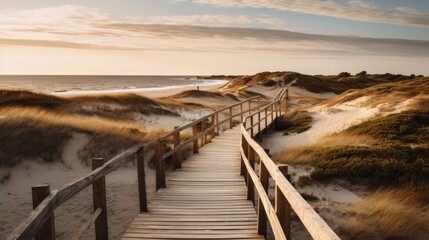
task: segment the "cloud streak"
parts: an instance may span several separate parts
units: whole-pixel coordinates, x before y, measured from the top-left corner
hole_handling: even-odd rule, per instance
[[[192,0],[194,3],[221,7],[248,8],[262,8],[273,9],[283,11],[288,11],[334,17],[358,21],[393,24],[429,28],[429,13],[425,12],[419,12],[418,10],[403,7],[388,9],[381,8],[376,5],[357,0],[341,3],[332,1],[320,0]]]
[[[97,9],[74,6],[65,6],[63,7],[37,10],[0,17],[0,47],[44,47],[82,49],[130,51],[163,51],[236,52],[259,51],[269,53],[287,53],[305,57],[318,56],[390,56],[429,57],[429,41],[425,41],[398,39],[382,39],[347,36],[333,36],[301,33],[283,30],[219,26],[236,20],[240,18],[243,23],[257,20],[240,16],[235,16],[222,20],[206,15],[200,20],[200,16],[178,16],[166,24],[162,16],[156,21],[147,21],[124,19],[119,20],[113,19],[103,12]],[[189,21],[213,22],[214,26],[189,25]]]
[[[228,15],[169,15],[165,16],[159,16],[149,17],[144,20],[146,22],[156,24],[165,24],[188,25],[194,25],[217,26],[222,26],[239,25],[248,26],[256,24],[271,26],[275,26],[280,27],[285,25],[285,21],[279,18],[261,17],[255,17],[243,15],[238,15],[234,16]]]

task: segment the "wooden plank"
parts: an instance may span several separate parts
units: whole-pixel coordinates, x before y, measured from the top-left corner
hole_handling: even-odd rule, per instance
[[[229,230],[221,229],[223,230],[213,229],[202,229],[204,230],[198,229],[163,229],[161,230],[153,229],[131,228],[126,232],[129,233],[152,234],[177,234],[175,235],[181,234],[179,235],[186,234],[199,235],[203,234],[206,235],[221,235],[242,234],[250,234],[255,235],[255,233],[254,229],[237,229]]]
[[[176,171],[168,177],[169,187],[158,191],[149,203],[150,212],[137,215],[125,234],[123,238],[146,239],[202,239],[212,239],[238,239],[261,239],[256,227],[257,218],[255,210],[251,202],[247,200],[246,189],[242,178],[239,174],[240,162],[240,152],[239,147],[240,133],[239,129],[233,128],[234,134],[228,136],[227,140],[223,140],[221,136],[199,150],[199,154],[191,157],[182,164],[182,169]]]
[[[130,233],[126,232],[123,237],[140,238],[157,238],[178,239],[250,239],[259,238],[261,237],[254,233],[252,234],[234,234],[220,235],[216,235],[216,234],[208,236],[208,234],[161,234],[163,233],[157,234],[146,234]]]
[[[206,225],[179,225],[172,223],[175,225],[141,225],[143,224],[135,225],[137,224],[130,225],[129,229],[145,229],[152,230],[150,229],[159,230],[166,230],[170,229],[189,230],[245,230],[245,229],[254,231],[255,228],[253,224],[245,225],[222,225],[218,226]]]

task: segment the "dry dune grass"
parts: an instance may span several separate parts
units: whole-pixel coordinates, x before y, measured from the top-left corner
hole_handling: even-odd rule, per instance
[[[157,99],[159,101],[167,105],[189,109],[208,108],[214,110],[221,107],[225,106],[224,104],[218,105],[220,104],[210,104],[206,105],[193,101],[199,101],[199,99],[207,99],[222,100],[226,100],[239,101],[238,97],[231,93],[223,93],[212,91],[188,90],[171,96]],[[194,100],[185,101],[189,99],[193,99]]]
[[[388,103],[393,100],[393,101],[397,102],[415,97],[421,95],[429,95],[429,77],[420,77],[420,78],[397,81],[398,82],[391,82],[380,84],[374,86],[359,90],[349,90],[327,102],[325,106],[333,106],[337,104],[348,102],[365,96],[370,97],[369,106],[375,106],[382,103]]]
[[[112,119],[127,120],[132,120],[134,112],[147,115],[152,114],[179,116],[175,109],[178,107],[189,109],[197,109],[207,107],[197,103],[185,103],[169,98],[150,99],[137,94],[127,93],[121,94],[101,95],[81,96],[59,97],[22,90],[0,90],[0,108],[15,107],[36,107],[49,110],[71,114],[90,115],[95,115]]]
[[[63,98],[56,97],[56,96],[33,92],[24,90],[0,90],[0,107],[10,107],[14,106],[21,107],[37,107],[54,110],[59,110],[67,105],[71,103],[71,101],[67,99]]]
[[[82,131],[106,133],[114,134],[124,136],[128,138],[137,140],[145,138],[147,129],[145,129],[140,125],[119,121],[106,119],[95,116],[88,116],[70,115],[37,108],[27,108],[16,107],[10,108],[0,109],[0,114],[6,117],[10,121],[18,121],[33,120],[42,122],[48,125],[54,125],[65,126]]]
[[[429,111],[429,95],[418,95],[420,96],[416,96],[408,107],[410,110],[414,110]]]
[[[167,98],[173,99],[188,98],[221,98],[228,97],[233,99],[237,101],[238,99],[234,95],[230,94],[224,94],[216,92],[207,91],[195,90],[189,90],[173,95]]]
[[[121,150],[128,148],[137,143],[142,143],[153,139],[159,136],[163,131],[155,129],[146,129],[139,125],[96,117],[72,115],[36,108],[24,108],[16,107],[0,109],[0,115],[7,116],[0,121],[0,153],[2,157],[0,162],[0,166],[6,167],[14,165],[22,159],[35,159],[40,158],[47,162],[60,161],[62,160],[63,149],[75,132],[85,133],[89,136],[91,136],[90,141],[85,148],[79,154],[82,159],[89,159],[94,156],[101,157],[108,159]]]
[[[134,115],[138,113],[146,115],[153,114],[179,116],[174,107],[181,105],[172,101],[153,100],[133,94],[121,94],[110,96],[91,96],[69,97],[62,98],[49,95],[20,90],[0,90],[0,130],[0,150],[2,158],[0,162],[0,166],[12,166],[23,159],[33,159],[40,158],[49,162],[61,160],[63,149],[75,132],[87,133],[91,137],[88,145],[80,152],[81,160],[96,155],[108,158],[113,154],[138,142],[144,142],[158,137],[163,130],[148,128],[134,122]]]
[[[380,190],[376,192],[369,197],[355,204],[351,209],[354,216],[350,218],[342,224],[340,229],[353,239],[409,239],[420,240],[427,239],[429,232],[429,205],[427,204],[429,200],[429,196],[428,192],[420,192],[410,189],[394,189],[390,190]]]
[[[24,159],[42,159],[48,162],[61,161],[63,149],[75,133],[86,133],[89,137],[89,141],[79,153],[79,157],[84,161],[94,156],[108,158],[137,143],[142,143],[159,137],[165,131],[158,129],[148,128],[135,122],[137,115],[155,115],[180,116],[177,111],[178,108],[193,110],[208,107],[201,104],[176,101],[172,98],[166,98],[152,99],[131,93],[121,94],[61,97],[21,90],[0,90],[0,151],[1,155],[0,166],[9,167]]]
[[[414,78],[413,76],[409,76],[388,74],[373,74],[342,76],[344,75],[330,76],[326,76],[316,75],[314,76],[302,74],[294,72],[263,72],[250,76],[241,76],[234,79],[221,88],[225,91],[238,91],[256,85],[261,85],[269,87],[280,86],[284,86],[293,82],[292,86],[300,87],[311,92],[320,93],[327,92],[342,93],[350,89],[361,89],[384,83],[405,80],[410,80]]]
[[[157,101],[167,106],[175,108],[181,108],[189,110],[193,110],[205,108],[210,109],[212,109],[212,106],[208,106],[200,103],[192,102],[178,101],[173,99],[165,98],[158,98]]]
[[[328,148],[342,146],[366,146],[375,144],[378,141],[369,136],[363,135],[359,135],[343,133],[333,134],[334,135],[327,136],[321,139],[316,143],[304,146],[296,147],[287,149],[280,152],[274,156],[274,161],[291,164],[310,164],[318,159],[319,155],[319,151]]]

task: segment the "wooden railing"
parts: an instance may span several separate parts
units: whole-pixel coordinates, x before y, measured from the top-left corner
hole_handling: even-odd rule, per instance
[[[95,223],[96,239],[108,239],[107,210],[105,176],[122,166],[126,163],[135,159],[137,163],[138,184],[140,212],[148,212],[147,204],[144,155],[150,151],[154,153],[156,177],[156,189],[166,187],[165,172],[165,160],[170,157],[173,159],[173,169],[180,168],[184,157],[182,153],[191,144],[194,153],[198,153],[199,148],[210,141],[215,135],[219,134],[223,125],[227,125],[227,128],[232,128],[235,122],[240,123],[244,116],[256,112],[266,104],[260,97],[254,97],[220,109],[208,115],[198,119],[184,126],[178,128],[151,142],[135,146],[125,151],[106,162],[100,158],[93,158],[92,163],[93,172],[57,190],[50,191],[49,185],[39,185],[32,188],[34,209],[26,219],[8,236],[7,240],[18,239],[40,239],[47,240],[55,238],[54,210],[66,202],[78,193],[91,185],[93,186],[93,198],[94,212],[86,225],[85,223],[76,235],[76,239],[80,239],[82,234],[93,221]],[[181,142],[181,132],[192,131],[191,137]],[[165,153],[167,142],[171,150]],[[280,97],[282,91],[275,97]]]
[[[280,115],[274,116],[277,112],[281,112],[283,107],[286,105],[287,90],[277,96],[274,101],[264,106],[254,113],[245,118],[241,127],[242,136],[241,153],[242,162],[241,165],[241,173],[245,178],[247,186],[247,198],[257,205],[258,217],[258,233],[266,236],[267,232],[267,221],[269,221],[274,236],[276,240],[290,239],[291,210],[294,211],[310,234],[315,239],[340,239],[330,227],[326,223],[302,197],[299,193],[290,183],[286,177],[287,173],[287,166],[277,166],[270,158],[266,152],[252,137],[260,134],[275,123],[275,118]],[[273,206],[268,196],[269,182],[270,177],[274,180],[275,186],[275,204]],[[255,161],[257,156],[259,159],[259,177],[255,171]],[[258,196],[256,203],[255,201],[255,188]],[[263,118],[260,117],[263,113]]]

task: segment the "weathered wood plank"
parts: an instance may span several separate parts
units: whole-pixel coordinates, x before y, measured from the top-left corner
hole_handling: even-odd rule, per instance
[[[169,176],[167,188],[160,189],[150,201],[149,206],[150,212],[138,214],[124,235],[123,239],[234,239],[263,239],[258,235],[256,225],[257,217],[253,204],[247,200],[246,188],[243,179],[239,174],[240,162],[240,141],[241,135],[238,127],[226,132],[233,134],[222,135],[198,150],[199,154],[192,156],[182,164],[182,168]]]

